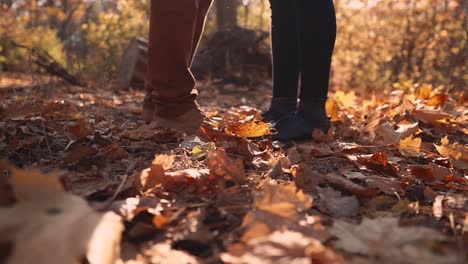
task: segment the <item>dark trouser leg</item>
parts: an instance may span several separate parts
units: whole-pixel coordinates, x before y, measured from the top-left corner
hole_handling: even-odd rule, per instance
[[[310,100],[326,100],[328,91],[332,56],[334,48],[336,36],[336,19],[333,0],[299,0],[298,10],[297,11],[299,36],[300,42],[301,66],[301,88],[300,99],[305,101]]]
[[[272,26],[271,30],[272,36],[273,79],[273,98],[292,98],[297,99],[298,82],[299,72],[298,43],[298,35],[295,18],[296,14],[296,8],[297,0],[270,0],[272,15]]]
[[[276,122],[285,117],[295,114],[297,107],[299,68],[298,47],[298,33],[296,29],[296,24],[295,17],[297,0],[270,0],[272,15],[272,24],[271,31],[272,35],[273,83],[273,96],[269,110],[262,113],[264,121],[272,122]]]
[[[281,140],[300,139],[307,139],[312,137],[312,133],[314,129],[321,129],[326,133],[331,125],[326,115],[325,105],[327,97],[330,75],[331,61],[336,35],[336,21],[334,8],[332,0],[297,0],[297,6],[295,19],[299,39],[298,43],[299,47],[299,61],[301,77],[300,101],[297,115],[290,118],[284,119],[275,126],[279,132],[274,138]]]
[[[147,87],[147,93],[144,106],[147,109],[153,108],[158,116],[169,118],[180,116],[191,109],[196,108],[196,91],[193,90],[195,83],[194,78],[190,70],[190,66],[203,29],[205,17],[210,5],[208,0],[151,0],[151,13],[149,43]]]

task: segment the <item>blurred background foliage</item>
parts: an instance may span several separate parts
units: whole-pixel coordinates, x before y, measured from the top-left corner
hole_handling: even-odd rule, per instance
[[[335,0],[338,22],[338,38],[334,57],[332,86],[347,89],[377,89],[396,87],[403,88],[423,84],[442,86],[447,89],[464,89],[468,78],[466,70],[467,40],[466,0]],[[28,62],[28,50],[16,48],[15,43],[44,50],[66,67],[69,71],[82,74],[92,78],[106,78],[115,74],[123,52],[131,39],[136,36],[146,36],[148,31],[148,0],[0,0],[0,71],[31,72],[31,66]],[[256,30],[269,31],[270,13],[268,0],[215,0],[216,3],[207,21],[206,38],[224,27],[237,26]]]

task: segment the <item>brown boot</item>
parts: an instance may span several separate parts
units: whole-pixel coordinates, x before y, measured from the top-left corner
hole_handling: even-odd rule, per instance
[[[155,113],[153,117],[153,121],[159,126],[185,132],[187,134],[193,134],[197,132],[200,128],[204,121],[206,117],[205,113],[198,107],[191,109],[185,113],[179,116],[170,118],[160,116]]]

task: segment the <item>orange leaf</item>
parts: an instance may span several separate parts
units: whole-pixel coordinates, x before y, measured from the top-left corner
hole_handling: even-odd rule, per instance
[[[264,136],[272,134],[271,133],[270,128],[270,124],[268,123],[263,122],[259,121],[252,121],[250,122],[233,124],[229,126],[228,126],[227,130],[233,135],[240,137],[255,138]]]

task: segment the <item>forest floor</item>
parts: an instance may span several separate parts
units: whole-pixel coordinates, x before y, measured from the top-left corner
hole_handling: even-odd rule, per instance
[[[0,84],[0,188],[0,263],[81,263],[120,263],[442,263],[466,263],[468,240],[468,202],[467,95],[424,86],[403,90],[376,90],[372,93],[333,91],[326,107],[334,122],[330,134],[315,133],[311,141],[273,142],[267,125],[259,121],[259,109],[267,107],[271,85],[267,82],[253,87],[231,85],[212,81],[199,83],[200,103],[213,119],[205,124],[198,135],[188,135],[144,124],[140,117],[143,94],[141,90],[116,90],[108,83],[96,83],[85,88],[70,86],[52,78],[41,76],[3,75]]]

